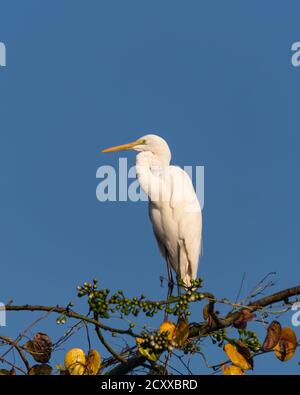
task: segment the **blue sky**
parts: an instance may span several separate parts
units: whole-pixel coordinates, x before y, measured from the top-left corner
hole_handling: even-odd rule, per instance
[[[0,223],[1,301],[13,299],[14,303],[67,304],[71,299],[82,312],[82,304],[76,298],[76,285],[97,276],[102,286],[114,289],[124,288],[132,296],[144,293],[152,299],[166,294],[159,284],[159,275],[165,275],[165,266],[158,252],[148,219],[146,203],[118,202],[99,203],[96,198],[96,169],[103,165],[118,165],[118,155],[100,155],[100,149],[132,140],[149,132],[159,134],[167,140],[172,151],[174,165],[205,165],[204,253],[198,274],[204,278],[205,289],[220,297],[235,298],[244,272],[246,276],[243,292],[244,297],[268,272],[277,271],[275,291],[299,283],[299,146],[300,140],[298,126],[300,68],[293,67],[290,60],[292,42],[300,41],[299,20],[300,5],[295,1],[285,3],[277,1],[210,1],[146,0],[110,1],[54,0],[50,2],[0,0],[0,40],[7,46],[7,67],[0,69],[0,117],[1,219]],[[299,354],[285,365],[270,356],[256,358],[256,373],[299,374]],[[0,332],[12,336],[16,335],[38,315],[11,313],[8,317],[8,326]],[[46,331],[56,339],[65,331],[49,317],[36,328]],[[203,350],[212,364],[225,360],[222,352],[206,346]],[[68,344],[86,347],[82,331]],[[194,361],[194,372],[208,373],[200,358]],[[53,362],[61,363],[65,349],[54,354]],[[194,313],[194,319],[202,319],[200,306]],[[134,164],[134,153],[128,153],[129,166]],[[282,322],[290,326],[291,313]],[[94,338],[94,347],[105,353]]]

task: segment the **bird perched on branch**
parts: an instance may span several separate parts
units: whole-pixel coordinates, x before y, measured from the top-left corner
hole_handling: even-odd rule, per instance
[[[136,162],[136,173],[141,187],[149,198],[149,214],[153,229],[161,254],[166,259],[169,283],[169,294],[172,293],[173,286],[172,269],[176,274],[177,280],[181,279],[185,286],[189,287],[192,280],[196,279],[197,275],[198,263],[201,247],[202,222],[201,209],[191,180],[187,173],[179,167],[170,165],[171,153],[168,145],[164,139],[156,135],[149,134],[133,142],[127,144],[116,146],[102,150],[104,153],[131,149],[137,151]]]

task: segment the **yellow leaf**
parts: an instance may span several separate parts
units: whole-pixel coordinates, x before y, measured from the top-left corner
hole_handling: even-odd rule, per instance
[[[65,358],[65,368],[69,371],[70,375],[83,375],[85,374],[87,369],[86,366],[86,359],[84,351],[82,349],[74,348],[75,349],[71,349],[66,353]]]
[[[174,335],[174,339],[178,347],[180,347],[184,346],[188,338],[189,334],[189,324],[187,320],[182,318],[181,319],[180,318],[176,327]]]
[[[87,372],[88,375],[97,375],[98,371],[99,371],[101,362],[101,358],[99,352],[96,350],[90,350],[86,360]]]
[[[176,327],[174,323],[170,321],[166,320],[160,326],[160,333],[167,332],[168,332],[168,339],[171,340],[172,340],[175,332]]]
[[[281,334],[279,341],[274,348],[274,351],[277,358],[284,362],[288,360],[293,357],[294,354],[297,346],[297,340],[296,335],[292,328],[288,327],[286,327],[282,329]]]
[[[223,364],[222,366],[222,370],[224,375],[243,375],[245,374],[243,370],[239,367],[232,364],[227,367],[226,364]]]
[[[224,350],[229,358],[233,364],[243,370],[247,370],[252,369],[252,366],[242,354],[238,352],[237,348],[235,345],[228,343],[224,346]]]

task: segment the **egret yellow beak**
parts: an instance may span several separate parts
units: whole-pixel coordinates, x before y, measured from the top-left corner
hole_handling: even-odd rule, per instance
[[[124,150],[128,150],[133,148],[138,145],[143,144],[146,142],[142,139],[139,139],[133,142],[117,146],[115,146],[105,149],[100,152],[104,153],[113,152]]]

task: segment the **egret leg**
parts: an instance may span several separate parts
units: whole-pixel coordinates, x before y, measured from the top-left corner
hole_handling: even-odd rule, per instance
[[[167,260],[167,264],[168,280],[168,291],[167,298],[168,298],[172,295],[174,286],[174,282],[172,272],[171,266]]]
[[[171,266],[168,259],[166,260],[167,266],[168,280],[168,284],[167,301],[172,295],[174,286],[174,282],[172,272]],[[169,319],[168,318],[168,314],[166,312],[165,314],[165,320]]]
[[[179,275],[177,275],[176,278],[177,284],[177,288],[178,296],[182,295],[181,294],[180,279],[181,279]]]
[[[178,270],[176,278],[177,282],[178,297],[181,293],[180,284],[180,280],[182,279],[181,266],[181,258],[180,260],[181,254],[181,249],[179,241],[177,245],[178,264]]]
[[[179,243],[178,242],[178,247],[177,245],[178,251],[177,249],[178,257],[178,272],[176,277],[177,281],[178,296],[181,296],[181,288],[180,283],[182,280],[181,263],[181,247]],[[181,319],[187,320],[187,317],[185,312],[183,311],[181,311],[180,316]]]

